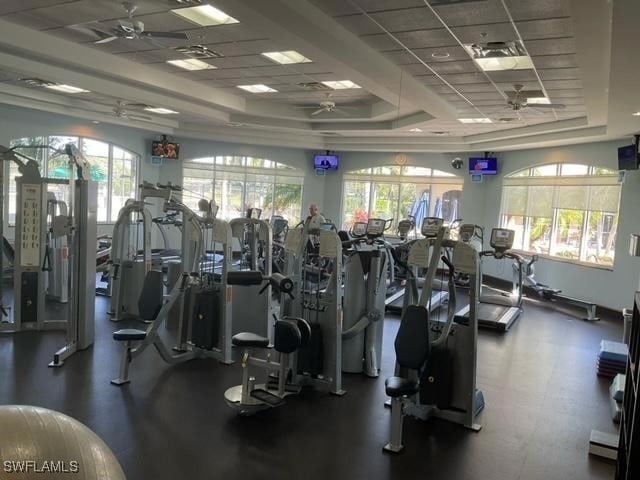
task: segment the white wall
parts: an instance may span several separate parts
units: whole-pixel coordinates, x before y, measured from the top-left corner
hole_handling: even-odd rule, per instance
[[[567,295],[592,301],[600,305],[619,310],[632,304],[633,294],[638,286],[638,274],[640,270],[640,259],[630,256],[628,250],[630,233],[640,232],[640,216],[637,209],[640,204],[640,172],[627,172],[627,176],[622,188],[615,257],[613,269],[595,268],[547,259],[540,259],[536,268],[536,279],[541,282],[560,289]],[[577,163],[617,169],[617,147],[623,145],[625,141],[614,141],[561,147],[505,152],[498,153],[500,175],[486,179],[482,185],[485,192],[484,207],[484,215],[480,217],[465,217],[465,221],[477,222],[485,226],[485,246],[488,247],[488,239],[491,227],[498,226],[501,197],[502,179],[504,175],[534,165],[553,163]],[[498,263],[487,260],[484,267],[486,273],[508,279],[511,277],[510,265],[498,267]],[[465,185],[464,207],[468,204]]]

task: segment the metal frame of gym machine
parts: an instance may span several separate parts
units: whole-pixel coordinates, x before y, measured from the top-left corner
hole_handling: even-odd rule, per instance
[[[246,332],[251,332],[273,340],[273,326],[272,317],[276,311],[274,310],[271,285],[267,284],[266,289],[261,296],[260,292],[263,287],[259,285],[232,286],[232,297],[233,333]],[[242,258],[240,264],[240,270],[260,271],[265,277],[270,277],[272,273],[272,251],[273,245],[272,228],[269,222],[258,218],[248,217],[232,219],[228,222],[234,239],[240,244],[241,254],[248,254],[249,264],[242,264],[246,259]],[[251,212],[258,209],[250,209]]]
[[[314,323],[322,338],[322,371],[310,376],[307,371],[300,374],[294,368],[291,381],[298,385],[310,385],[319,390],[324,390],[336,395],[346,394],[342,387],[342,323],[343,319],[342,300],[342,241],[335,230],[317,230],[312,222],[308,220],[301,226],[289,230],[285,242],[285,275],[293,281],[294,287],[292,292],[293,298],[281,298],[281,317],[303,318],[312,326],[312,337]],[[310,237],[319,237],[318,255],[311,255],[307,248]],[[309,278],[312,274],[318,281],[314,285]],[[326,283],[319,281],[324,279],[325,273],[328,277]]]
[[[183,248],[188,250],[193,259],[191,263],[182,264],[182,271],[180,277],[165,300],[156,318],[152,320],[146,330],[127,329],[114,333],[114,338],[125,343],[121,360],[118,378],[111,380],[112,384],[119,386],[129,382],[129,366],[133,359],[143,353],[152,344],[162,359],[171,365],[197,358],[207,357],[216,359],[225,364],[233,363],[232,346],[232,322],[231,287],[227,282],[227,275],[231,271],[232,253],[232,240],[231,229],[228,223],[215,217],[218,208],[213,203],[201,199],[200,207],[203,201],[209,206],[202,218],[181,202],[172,197],[163,206],[164,212],[181,212],[182,218]],[[204,242],[204,230],[211,230],[211,241],[214,245],[221,244],[221,249],[213,249],[224,253],[219,280],[215,287],[219,289],[219,316],[218,345],[211,349],[202,348],[191,342],[191,318],[185,319],[185,295],[190,287],[198,285],[198,275],[205,266],[202,261],[205,253]],[[178,310],[178,327],[174,352],[165,344],[159,333],[160,325],[166,324],[175,306]],[[215,266],[212,272],[216,277]],[[134,346],[134,341],[141,341]]]
[[[451,372],[454,372],[450,404],[444,407],[423,402],[420,380],[420,376],[426,376],[423,371],[405,371],[400,365],[396,365],[396,376],[405,377],[417,383],[418,390],[415,394],[395,396],[387,405],[391,405],[390,430],[390,440],[384,447],[385,451],[396,453],[403,449],[402,440],[403,417],[408,415],[424,421],[434,417],[462,425],[474,431],[479,431],[482,426],[477,421],[477,417],[485,406],[483,393],[476,386],[478,322],[477,315],[480,286],[479,277],[479,254],[471,245],[458,241],[445,239],[446,229],[441,220],[429,218],[429,225],[422,230],[426,237],[417,241],[412,247],[410,254],[412,265],[427,269],[426,279],[433,278],[441,260],[446,261],[450,269],[448,285],[449,297],[446,322],[441,322],[439,318],[432,319],[428,305],[432,283],[426,281],[419,298],[410,298],[412,303],[406,303],[403,318],[410,304],[422,307],[422,314],[428,326],[431,354],[438,348],[453,352]],[[456,294],[454,278],[454,270],[469,276],[469,305],[456,312]],[[452,251],[450,262],[442,253],[442,248]],[[439,375],[429,371],[429,381],[434,374],[437,385]],[[409,288],[414,296],[418,290]],[[435,334],[436,338],[431,339],[431,334]],[[426,359],[426,364],[430,365],[430,360]],[[404,348],[401,344],[395,348]]]
[[[1,160],[16,162],[20,175],[16,179],[16,202],[14,284],[14,306],[12,319],[7,322],[0,322],[0,331],[66,329],[65,345],[55,353],[49,367],[61,366],[67,358],[77,351],[86,349],[93,344],[95,335],[95,240],[97,236],[97,184],[90,180],[90,165],[74,144],[66,144],[63,152],[69,157],[69,180],[43,178],[40,174],[37,162],[16,152],[14,148],[0,147]],[[69,185],[68,215],[57,216],[52,219],[51,234],[53,238],[67,236],[70,266],[68,280],[69,300],[67,304],[68,316],[67,320],[45,320],[44,309],[45,296],[43,262],[48,247],[44,238],[47,231],[47,184]],[[0,199],[4,199],[4,184],[0,182]],[[0,209],[4,207],[0,200]]]

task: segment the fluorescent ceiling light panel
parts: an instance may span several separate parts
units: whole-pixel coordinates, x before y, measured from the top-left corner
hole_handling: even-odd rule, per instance
[[[218,25],[239,23],[239,21],[220,10],[208,4],[203,5],[177,9],[171,9],[172,13],[180,16],[189,21],[201,26],[214,26]]]
[[[462,123],[468,124],[477,123],[483,123],[487,124],[489,123],[493,123],[491,119],[486,117],[484,118],[461,118],[457,119]]]
[[[218,67],[197,59],[189,58],[191,59],[186,59],[168,60],[167,63],[168,63],[181,68],[192,71],[199,70],[211,69],[215,69]]]
[[[348,89],[358,89],[362,87],[349,80],[343,80],[341,81],[326,81],[320,82],[323,84],[335,90]]]
[[[525,100],[527,104],[549,104],[551,103],[550,99],[549,99],[545,97],[529,97]]]
[[[534,69],[533,64],[530,57],[526,56],[513,56],[509,57],[496,57],[474,58],[474,60],[482,70],[487,71],[518,70],[519,69]]]
[[[45,86],[44,84],[45,88],[65,93],[88,93],[91,91],[74,86],[63,84],[50,84]]]
[[[277,63],[282,64],[289,64],[308,63],[313,62],[309,59],[298,52],[291,50],[293,51],[269,52],[264,52],[260,54],[264,56]]]
[[[640,116],[640,111],[638,111],[631,114],[634,116]]]
[[[423,132],[423,130],[419,128],[415,127],[417,128],[413,128],[408,131],[414,133],[419,133]]]
[[[236,86],[239,88],[252,93],[266,93],[277,92],[277,90],[262,84],[256,84],[254,85],[244,85]]]
[[[157,107],[147,107],[143,110],[150,112],[160,114],[177,114],[178,112],[165,108]]]

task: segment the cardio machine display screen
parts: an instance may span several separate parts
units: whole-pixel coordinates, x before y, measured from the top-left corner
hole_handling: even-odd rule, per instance
[[[355,222],[353,226],[351,232],[353,236],[360,237],[365,235],[367,231],[368,224],[363,222]]]
[[[506,248],[508,249],[512,247],[515,234],[514,230],[504,229],[493,229],[491,237],[491,245],[495,248],[496,246]]]
[[[421,229],[422,235],[426,237],[433,237],[437,236],[439,230],[443,224],[443,219],[434,217],[426,217],[423,222]]]
[[[382,219],[369,219],[366,230],[366,234],[372,236],[379,236],[383,234],[386,221]]]

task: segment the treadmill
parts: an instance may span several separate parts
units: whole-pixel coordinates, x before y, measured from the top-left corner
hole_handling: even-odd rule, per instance
[[[522,257],[509,251],[513,245],[515,231],[509,229],[495,228],[491,231],[490,245],[493,250],[480,251],[480,258],[490,256],[498,260],[515,260],[518,266],[515,273],[514,286],[514,291],[510,293],[505,292],[497,293],[481,293],[479,297],[478,325],[504,332],[508,331],[522,311],[523,262]]]

